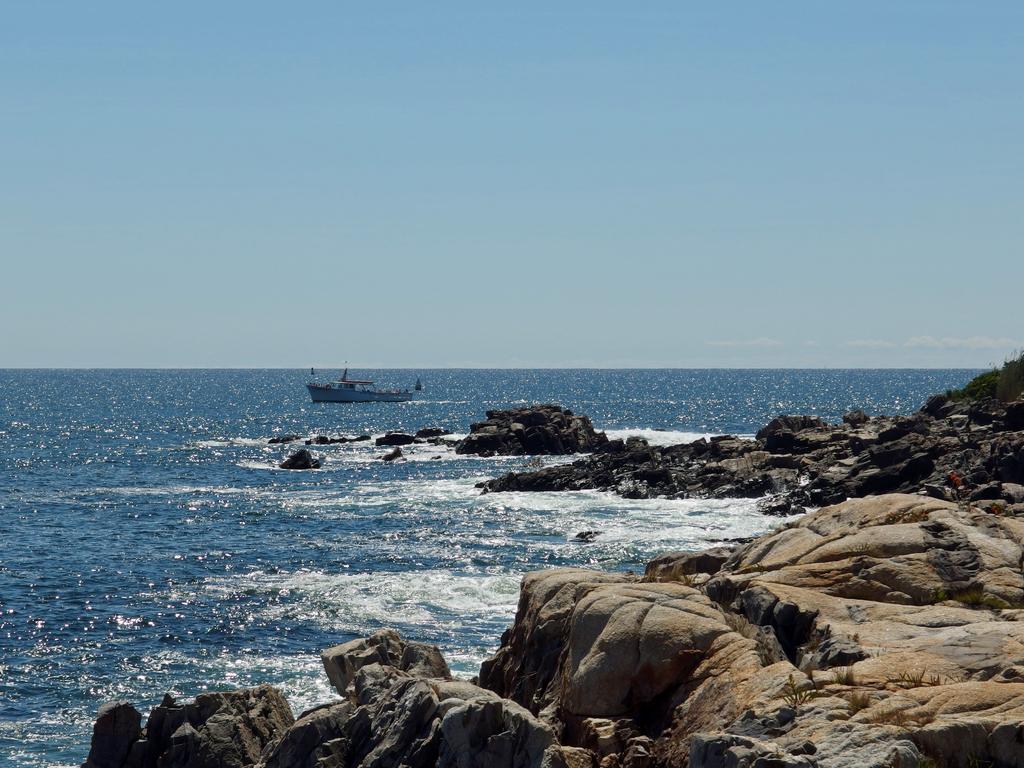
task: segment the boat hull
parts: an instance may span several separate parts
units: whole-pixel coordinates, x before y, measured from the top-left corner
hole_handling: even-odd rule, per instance
[[[346,389],[337,388],[327,385],[306,384],[313,402],[350,403],[381,402],[405,402],[414,399],[414,394],[410,392],[382,392],[370,390]]]

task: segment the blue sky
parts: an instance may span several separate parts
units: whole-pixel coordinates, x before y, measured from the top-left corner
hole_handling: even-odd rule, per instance
[[[0,16],[0,366],[321,366],[348,359],[358,366],[984,366],[1023,346],[1024,224],[1024,5],[1017,3],[518,3],[503,9],[480,3],[63,3],[5,2]]]

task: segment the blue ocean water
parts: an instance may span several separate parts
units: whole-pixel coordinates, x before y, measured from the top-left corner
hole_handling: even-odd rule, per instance
[[[439,425],[461,434],[489,408],[556,401],[587,415],[614,435],[641,434],[666,444],[717,433],[750,434],[780,412],[813,413],[834,421],[853,406],[875,413],[910,413],[932,393],[965,383],[975,370],[480,370],[352,371],[403,388],[420,376],[426,387],[421,400],[402,404],[311,404],[303,386],[309,372],[278,370],[6,370],[0,376],[0,765],[69,767],[85,759],[95,710],[107,699],[129,699],[145,713],[168,690],[178,695],[269,682],[282,687],[296,712],[333,696],[320,669],[318,650],[386,626],[440,646],[455,670],[469,676],[492,650],[514,614],[520,576],[527,570],[564,565],[637,570],[655,553],[759,533],[777,522],[756,514],[753,501],[629,501],[598,493],[478,495],[475,482],[524,465],[524,459],[459,457],[446,447],[411,446],[405,463],[378,462],[382,450],[365,443],[315,447],[325,462],[320,472],[287,472],[275,466],[293,447],[266,444],[276,434],[361,434]],[[573,541],[582,529],[602,532],[590,545]]]

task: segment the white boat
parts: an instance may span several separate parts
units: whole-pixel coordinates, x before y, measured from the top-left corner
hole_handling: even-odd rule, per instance
[[[313,402],[340,402],[344,403],[361,402],[404,402],[413,399],[414,393],[408,390],[379,390],[374,387],[374,381],[349,379],[347,367],[341,377],[335,381],[321,383],[312,380],[306,385]]]

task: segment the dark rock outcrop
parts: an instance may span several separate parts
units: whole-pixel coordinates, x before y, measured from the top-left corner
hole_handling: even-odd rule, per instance
[[[470,434],[456,445],[456,452],[460,454],[493,455],[561,455],[597,451],[608,442],[606,434],[595,431],[588,417],[576,414],[557,405],[537,405],[518,409],[487,411],[487,421],[472,424]]]
[[[387,462],[392,462],[403,457],[403,453],[400,447],[395,447],[393,450],[379,457],[382,461]]]
[[[281,469],[296,470],[318,469],[321,468],[321,461],[307,449],[300,449],[286,458],[279,466]]]
[[[403,446],[411,444],[415,441],[415,437],[409,434],[400,432],[390,432],[378,438],[374,441],[377,446]]]
[[[761,429],[753,440],[722,436],[681,445],[654,447],[639,439],[607,442],[600,450],[573,463],[508,474],[481,484],[485,492],[516,491],[605,490],[630,498],[668,497],[745,498],[767,497],[760,506],[766,514],[798,514],[806,508],[869,495],[915,492],[951,499],[961,497],[978,501],[1015,503],[1017,485],[1024,484],[1024,433],[1018,424],[1024,401],[1001,405],[997,401],[955,402],[939,396],[930,399],[922,410],[908,417],[869,417],[856,410],[845,415],[843,424],[831,425],[816,417],[780,416]],[[955,472],[960,485],[955,488],[950,475]]]
[[[364,439],[369,439],[369,436],[350,437],[344,436],[339,436],[333,437],[326,435],[316,435],[311,438],[304,441],[306,445],[324,445],[343,444],[360,441]]]
[[[422,428],[415,433],[415,438],[420,439],[436,438],[451,434],[450,430],[434,427]]]
[[[259,768],[321,768],[325,766],[340,765],[339,761],[343,756],[345,727],[355,708],[350,701],[320,705],[302,714],[284,734],[265,754]]]
[[[861,409],[854,409],[843,415],[842,420],[845,423],[852,426],[859,426],[868,422],[870,417]]]
[[[331,445],[367,441],[371,439],[371,435],[347,436],[332,436],[321,434],[317,434],[303,440],[305,445]],[[288,434],[271,438],[268,440],[268,444],[286,444],[299,441],[304,439],[300,435],[292,434]]]
[[[415,768],[567,768],[569,762],[552,729],[520,706],[469,683],[417,677],[390,666],[375,663],[361,668],[354,678],[348,701],[306,713],[269,753],[259,768],[369,768],[373,766],[409,766]]]
[[[689,577],[699,574],[716,574],[729,557],[732,550],[727,547],[717,547],[699,552],[670,552],[659,556],[648,562],[643,578],[644,581],[682,581]]]

